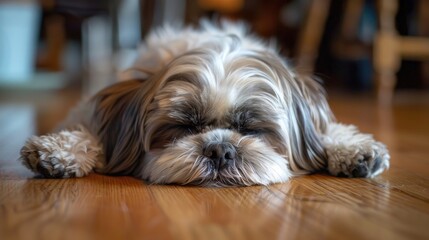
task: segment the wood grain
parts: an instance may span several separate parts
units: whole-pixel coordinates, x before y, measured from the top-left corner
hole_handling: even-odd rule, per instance
[[[338,95],[331,98],[331,103],[339,121],[357,124],[363,131],[370,132],[386,143],[391,151],[392,159],[390,170],[382,175],[373,179],[353,179],[337,178],[319,174],[295,178],[283,184],[237,188],[210,188],[150,185],[130,177],[112,177],[92,174],[87,178],[59,180],[36,179],[15,161],[22,140],[12,141],[15,136],[27,136],[36,132],[43,133],[47,126],[45,121],[55,122],[64,116],[67,109],[73,99],[56,102],[57,107],[50,106],[57,114],[40,117],[38,101],[28,101],[22,111],[36,112],[39,117],[28,120],[18,119],[6,111],[4,106],[16,101],[0,101],[0,121],[5,128],[1,128],[0,139],[1,150],[0,159],[0,239],[165,239],[429,239],[429,96],[398,95],[392,109],[380,109],[367,97]],[[57,99],[65,98],[57,95]]]

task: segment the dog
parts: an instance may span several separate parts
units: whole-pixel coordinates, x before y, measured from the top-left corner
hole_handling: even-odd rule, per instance
[[[324,89],[319,81],[296,73],[279,54],[275,46],[265,42],[250,34],[247,27],[239,23],[202,21],[199,27],[176,28],[167,26],[150,34],[141,49],[134,65],[127,72],[128,77],[102,90],[73,110],[60,131],[42,136],[34,136],[28,139],[20,152],[20,159],[24,165],[34,172],[47,178],[59,178],[82,177],[93,171],[111,175],[131,175],[153,184],[169,184],[211,186],[237,186],[266,185],[284,182],[294,176],[319,172],[326,172],[334,176],[347,177],[374,177],[388,168],[390,157],[385,145],[373,139],[371,135],[362,133],[354,126],[336,122],[327,102]]]

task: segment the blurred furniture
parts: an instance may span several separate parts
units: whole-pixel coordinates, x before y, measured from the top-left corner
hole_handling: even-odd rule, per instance
[[[299,71],[303,74],[312,74],[318,54],[319,49],[331,5],[331,0],[310,0],[307,8],[308,8],[303,25],[298,37],[297,50],[297,63]],[[338,35],[333,41],[330,47],[337,57],[348,59],[353,59],[360,58],[364,55],[370,54],[367,51],[362,49],[362,45],[357,43],[356,38],[358,27],[362,12],[365,0],[347,0],[344,4],[344,12]]]
[[[346,0],[344,8],[344,16],[340,25],[339,36],[332,42],[331,49],[337,57],[348,59],[358,59],[372,54],[373,62],[373,67],[375,71],[374,79],[376,86],[376,92],[379,103],[388,105],[392,102],[394,89],[396,82],[396,72],[399,70],[402,59],[418,60],[429,60],[429,37],[400,36],[395,29],[395,18],[398,8],[398,0],[376,0],[378,9],[377,16],[379,20],[378,28],[373,39],[367,45],[355,40],[357,35],[359,22],[363,11],[365,0]],[[314,67],[317,56],[322,35],[324,31],[331,1],[329,0],[312,0],[309,6],[308,13],[298,40],[297,59],[298,68],[302,73],[307,74],[312,72]],[[429,0],[420,0],[418,3],[418,32],[422,35],[429,35]],[[423,78],[429,78],[429,63],[423,64]]]
[[[180,26],[184,22],[186,6],[186,0],[113,0],[105,2],[108,6],[108,13],[92,16],[84,21],[82,28],[83,62],[85,77],[83,88],[83,96],[90,96],[106,86],[111,84],[121,79],[130,77],[123,70],[129,68],[133,63],[137,57],[138,51],[137,49],[145,35],[155,28],[167,24]]]
[[[357,36],[359,31],[359,25],[361,21],[362,15],[364,10],[365,0],[349,0],[345,1],[344,12],[344,16],[340,25],[339,33],[337,37],[333,40],[330,46],[335,56],[336,56],[342,59],[351,59],[355,60],[365,58],[371,55],[370,43]]]
[[[200,7],[206,10],[217,11],[221,13],[227,13],[236,12],[242,9],[244,4],[244,0],[198,0],[198,3]]]
[[[40,7],[34,2],[15,2],[9,1],[1,2],[0,0],[0,85],[5,84],[25,83],[30,81],[35,72],[33,64],[37,47],[37,35],[40,25]]]
[[[398,34],[395,28],[395,16],[398,9],[398,0],[378,0],[378,6],[379,28],[374,40],[373,59],[375,74],[375,78],[377,85],[377,95],[380,104],[391,104],[393,96],[394,89],[396,82],[396,73],[400,67],[401,59],[425,60],[429,60],[429,37],[401,36]],[[420,20],[419,24],[427,24],[427,13],[429,6],[429,0],[420,0],[419,4],[420,14]]]
[[[298,37],[297,54],[297,65],[299,70],[304,74],[313,72],[316,58],[321,40],[323,34],[328,13],[329,12],[330,0],[312,0],[310,4],[304,24],[302,28]]]

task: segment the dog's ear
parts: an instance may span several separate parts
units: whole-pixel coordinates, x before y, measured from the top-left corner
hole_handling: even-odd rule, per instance
[[[321,137],[330,121],[334,118],[325,97],[325,92],[319,81],[310,77],[301,76],[291,71],[285,62],[275,54],[265,53],[266,58],[265,60],[275,71],[279,77],[279,83],[283,93],[284,107],[286,116],[287,136],[288,141],[285,143],[288,150],[288,155],[290,168],[295,172],[313,172],[324,168],[326,164],[326,155],[321,141]]]
[[[292,87],[293,87],[290,105],[289,116],[290,152],[292,159],[289,166],[296,171],[304,170],[313,172],[324,168],[326,164],[326,156],[324,148],[321,141],[321,136],[325,131],[330,121],[334,118],[325,97],[325,92],[322,86],[317,80],[310,77],[295,75],[291,81],[293,81]]]
[[[144,137],[144,126],[146,109],[152,98],[154,85],[151,79],[145,80],[129,80],[117,83],[102,90],[91,99],[94,108],[91,125],[91,129],[95,130],[100,142],[103,146],[106,164],[101,171],[108,174],[131,174],[143,157],[143,148],[142,144]]]

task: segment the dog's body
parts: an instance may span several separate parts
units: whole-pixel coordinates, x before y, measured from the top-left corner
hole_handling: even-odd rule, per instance
[[[335,123],[321,87],[314,79],[300,77],[289,68],[273,48],[252,37],[248,36],[242,26],[225,23],[218,27],[205,22],[201,29],[188,28],[180,30],[165,28],[149,37],[133,69],[135,79],[122,81],[103,90],[75,110],[65,125],[63,131],[44,136],[30,138],[21,151],[21,159],[28,168],[47,177],[82,177],[94,170],[106,174],[132,175],[157,184],[177,183],[214,186],[268,184],[287,181],[291,176],[327,170],[331,175],[353,177],[373,177],[389,167],[389,155],[384,145],[374,140],[370,135],[359,133],[355,127]]]

